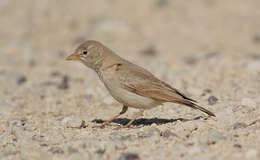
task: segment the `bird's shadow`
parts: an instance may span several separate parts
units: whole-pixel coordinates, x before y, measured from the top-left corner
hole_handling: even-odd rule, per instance
[[[199,116],[191,119],[180,118],[174,119],[153,118],[148,119],[146,118],[141,118],[136,120],[131,124],[137,126],[143,125],[146,126],[153,124],[161,125],[162,124],[172,123],[178,121],[184,122],[197,120],[201,120],[201,119],[205,120],[209,119],[206,117]],[[116,123],[122,125],[126,125],[132,119],[124,118],[118,118],[114,120],[111,122]],[[98,124],[101,124],[105,122],[105,120],[99,119],[95,119],[91,121]]]

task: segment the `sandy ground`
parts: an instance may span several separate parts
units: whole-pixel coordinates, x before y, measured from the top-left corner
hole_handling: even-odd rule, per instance
[[[189,1],[177,0],[140,0],[127,1],[113,0],[73,1],[65,0],[61,1],[41,0],[0,0],[0,7],[0,124],[0,159],[110,159],[128,160],[145,159],[173,159],[194,160],[227,159],[231,160],[248,159],[260,159],[260,29],[260,0],[193,0]],[[158,77],[200,102],[203,106],[216,114],[217,118],[210,118],[198,111],[179,105],[167,103],[162,106],[146,111],[143,118],[137,120],[132,128],[125,128],[117,129],[118,125],[127,123],[138,110],[132,109],[105,129],[93,128],[120,111],[122,106],[111,97],[94,72],[79,63],[64,60],[80,43],[88,39],[94,39],[102,42],[114,50],[121,56],[148,69]],[[77,129],[81,124],[84,120],[85,128]]]

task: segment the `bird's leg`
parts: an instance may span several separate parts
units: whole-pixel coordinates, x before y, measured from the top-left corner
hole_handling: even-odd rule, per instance
[[[103,123],[101,127],[103,128],[114,120],[118,117],[123,114],[128,110],[128,106],[126,106],[124,105],[120,113],[119,113],[108,120],[107,121]]]
[[[128,127],[139,117],[143,115],[144,109],[141,109],[134,117],[131,121],[127,123],[124,127]]]

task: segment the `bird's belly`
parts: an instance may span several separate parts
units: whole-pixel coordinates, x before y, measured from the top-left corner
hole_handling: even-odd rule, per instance
[[[122,88],[116,87],[108,87],[109,92],[110,92],[113,97],[114,98],[121,103],[130,107],[136,108],[149,109],[157,106],[161,104],[161,102],[157,101],[147,97],[141,96],[132,92],[129,91]]]

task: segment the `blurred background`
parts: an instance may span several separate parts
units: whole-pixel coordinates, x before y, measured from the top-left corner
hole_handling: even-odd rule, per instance
[[[130,1],[114,0],[64,0],[60,1],[54,0],[0,0],[0,113],[2,120],[7,122],[18,121],[22,118],[26,119],[30,125],[34,126],[38,129],[44,130],[41,125],[48,127],[57,125],[64,117],[74,115],[89,122],[96,118],[107,119],[120,110],[120,105],[111,98],[93,71],[78,63],[65,61],[66,56],[72,53],[77,46],[86,40],[96,40],[101,42],[121,56],[147,69],[163,80],[177,88],[206,106],[220,117],[220,121],[216,122],[218,126],[226,127],[238,121],[250,121],[259,117],[260,87],[260,0],[191,0],[187,1],[179,0],[134,0]],[[170,104],[146,112],[145,117],[180,118],[180,116],[193,117],[200,113],[186,108]],[[129,118],[134,114],[131,110],[125,115]],[[53,130],[48,136],[55,138]],[[251,107],[241,109],[239,105]],[[29,146],[33,146],[34,142],[30,142]],[[217,151],[211,153],[218,155]],[[254,143],[254,137],[250,142]],[[230,154],[234,153],[230,149]]]
[[[97,80],[94,73],[77,63],[65,62],[65,57],[72,53],[77,46],[84,41],[92,39],[102,42],[121,56],[148,69],[164,80],[174,83],[181,88],[186,88],[186,83],[201,88],[213,88],[222,83],[228,83],[222,88],[227,88],[231,86],[228,82],[233,81],[228,94],[236,90],[233,86],[248,85],[250,80],[259,80],[260,32],[260,12],[258,8],[260,4],[258,0],[245,1],[241,0],[220,1],[212,0],[202,0],[185,2],[181,0],[149,0],[124,2],[119,0],[82,1],[78,0],[72,1],[67,1],[13,0],[0,0],[0,46],[1,50],[0,73],[7,75],[0,77],[1,83],[15,89],[20,82],[28,82],[27,87],[31,87],[42,83],[53,84],[52,79],[57,75],[65,76],[65,82],[69,76],[89,82]],[[234,96],[234,92],[229,96]]]

